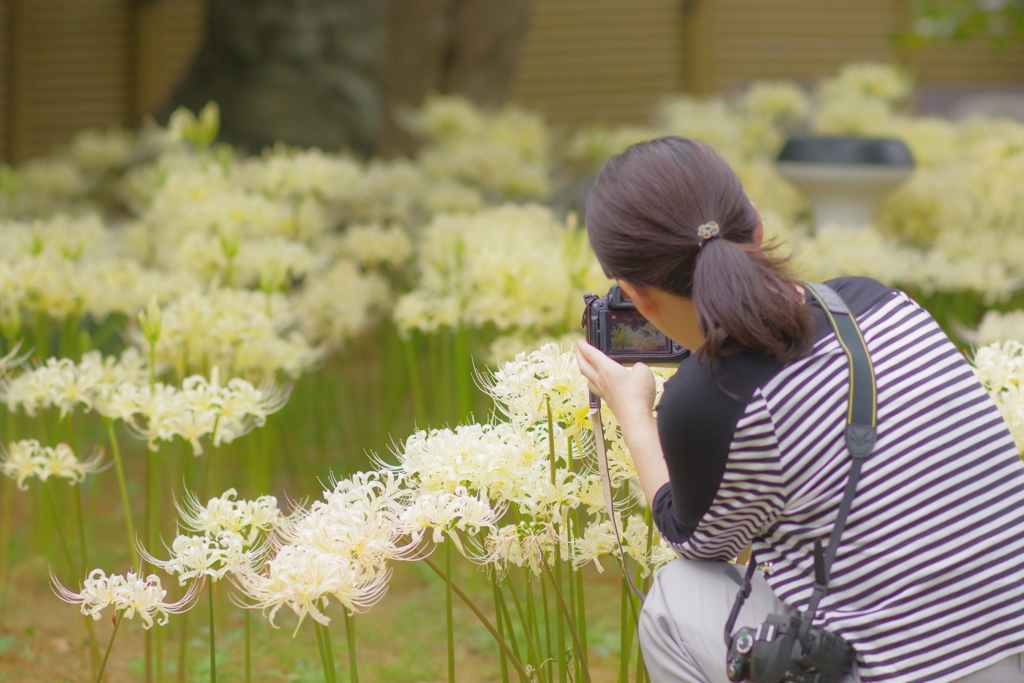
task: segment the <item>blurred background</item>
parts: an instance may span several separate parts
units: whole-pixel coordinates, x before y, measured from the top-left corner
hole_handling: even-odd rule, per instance
[[[203,614],[148,631],[135,621],[119,635],[107,671],[109,683],[232,680],[258,675],[289,681],[355,680],[357,658],[366,681],[454,681],[510,681],[520,655],[543,682],[647,680],[631,627],[637,606],[620,569],[611,519],[625,529],[628,572],[640,583],[673,554],[655,532],[613,417],[604,417],[617,503],[612,511],[600,497],[586,389],[571,354],[585,294],[610,287],[589,246],[579,209],[601,163],[635,143],[671,133],[706,141],[734,168],[764,218],[765,230],[802,280],[864,275],[904,290],[934,316],[970,358],[1024,455],[1024,89],[1024,0],[0,0],[0,681],[97,681],[101,650],[117,633],[110,618],[80,620],[52,594],[57,580],[72,591],[92,569],[167,568],[177,545],[200,508],[279,511],[278,537],[342,491],[401,474],[371,519],[384,547],[424,543],[423,554],[467,555],[443,574],[415,557],[378,554],[358,519],[341,517],[330,557],[375,591],[363,606],[391,594],[355,625],[332,598],[333,629],[350,647],[333,662],[327,630],[286,638],[311,603],[274,593],[286,627],[280,632],[239,604],[239,574],[214,597],[213,580],[235,571],[225,560],[205,590]],[[859,150],[883,137],[906,153],[890,165],[779,157],[788,138],[846,136]],[[452,577],[525,648],[509,658],[475,611],[454,602]],[[485,517],[469,529],[461,511],[405,525],[449,494]],[[321,551],[289,541],[275,544],[267,567],[284,567],[293,551],[318,560]],[[854,205],[858,217],[826,215],[822,207]],[[270,529],[249,524],[248,544]],[[559,617],[554,595],[570,595]]]
[[[0,159],[12,164],[62,148],[79,129],[137,125],[150,116],[162,122],[178,104],[197,110],[210,99],[219,102],[222,113],[221,139],[254,151],[277,140],[332,150],[347,148],[364,155],[408,152],[413,142],[395,122],[403,107],[419,105],[428,92],[464,94],[481,106],[494,106],[510,101],[539,112],[556,128],[587,122],[644,122],[657,101],[669,93],[732,93],[754,79],[790,78],[810,85],[852,61],[897,59],[917,75],[916,107],[920,113],[958,115],[981,108],[1024,113],[1024,49],[1014,44],[992,45],[992,40],[942,41],[905,40],[908,30],[927,37],[929,5],[901,0],[509,0],[498,2],[459,0],[0,0]]]

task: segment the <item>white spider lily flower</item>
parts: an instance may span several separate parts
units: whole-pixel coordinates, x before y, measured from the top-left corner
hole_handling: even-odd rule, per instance
[[[226,490],[220,497],[211,498],[204,507],[192,492],[187,492],[183,506],[176,504],[179,514],[179,523],[188,530],[208,536],[217,536],[225,532],[237,533],[248,547],[253,545],[261,533],[268,534],[284,523],[285,519],[278,507],[275,496],[262,496],[254,500],[236,500],[237,493],[234,488]]]
[[[582,475],[562,469],[556,470],[555,481],[551,481],[549,470],[544,468],[526,491],[524,496],[516,501],[521,513],[537,518],[560,520],[567,510],[578,508],[591,498],[591,492],[595,484],[600,485],[596,475]]]
[[[267,548],[264,544],[247,553],[244,540],[240,535],[230,532],[223,532],[215,537],[201,536],[179,535],[174,539],[170,548],[171,556],[169,560],[160,560],[154,557],[140,545],[140,555],[148,562],[172,574],[177,574],[179,585],[185,585],[188,581],[208,577],[214,581],[220,580],[229,572],[238,570],[258,563]]]
[[[78,364],[67,358],[50,358],[36,367],[25,369],[20,375],[0,381],[0,397],[11,411],[20,406],[32,417],[39,409],[58,408],[62,417],[81,407],[85,412],[106,404],[121,385],[141,384],[148,381],[148,371],[143,360],[133,348],[117,356],[103,357],[99,351],[86,352]]]
[[[203,454],[202,439],[210,435],[215,447],[234,440],[265,424],[267,416],[281,409],[288,400],[289,390],[265,381],[258,389],[246,380],[234,378],[225,386],[219,386],[219,371],[214,367],[211,380],[197,374],[186,378],[179,388],[158,383],[142,392],[138,414],[146,424],[128,423],[129,428],[139,437],[145,439],[150,450],[158,450],[157,441],[169,441],[178,435],[191,444],[195,455]]]
[[[271,381],[265,381],[256,386],[244,379],[233,378],[221,393],[220,416],[230,424],[242,424],[249,420],[253,421],[253,426],[263,427],[268,416],[281,410],[287,402],[291,391]],[[244,433],[252,429],[251,425]]]
[[[632,515],[624,519],[616,513],[616,521],[620,534],[623,550],[636,561],[645,577],[655,568],[675,557],[675,553],[661,537],[655,529],[650,529],[640,516]],[[619,557],[620,553],[619,543],[615,536],[611,520],[606,517],[602,521],[590,524],[584,531],[583,536],[574,540],[572,544],[574,553],[572,559],[573,565],[578,568],[592,561],[600,573],[604,570],[599,557],[606,556]]]
[[[89,407],[91,403],[88,395],[90,387],[87,383],[79,381],[74,362],[70,359],[64,358],[59,359],[51,357],[42,364],[21,374],[14,378],[4,380],[2,390],[3,399],[7,403],[9,410],[14,410],[19,404],[29,416],[35,416],[38,410],[59,406],[62,418],[76,407],[80,398]]]
[[[481,563],[494,565],[499,571],[505,571],[511,566],[528,567],[534,575],[541,575],[543,564],[552,565],[555,559],[554,552],[558,549],[564,559],[569,558],[569,549],[565,541],[561,539],[553,525],[547,523],[525,522],[511,524],[492,531],[485,540],[485,554],[476,560]]]
[[[418,539],[404,539],[405,533],[398,522],[409,492],[401,487],[402,479],[392,471],[358,473],[347,479],[335,482],[333,490],[325,491],[324,500],[314,502],[309,510],[300,510],[294,516],[294,521],[282,527],[278,533],[287,543],[306,545],[327,553],[338,554],[348,558],[365,571],[384,572],[388,561],[412,558],[418,548]]]
[[[549,209],[535,205],[507,205],[465,214],[436,215],[422,231],[418,243],[416,269],[420,275],[417,287],[397,300],[393,315],[400,334],[406,338],[412,328],[431,334],[446,324],[468,330],[492,325],[501,332],[549,333],[551,329],[560,329],[579,320],[578,303],[583,292],[607,289],[608,283],[589,249],[584,252],[574,247],[580,240],[566,238],[571,234],[583,234],[571,222],[558,220]]]
[[[416,549],[416,542],[400,545],[401,534],[393,519],[382,515],[359,513],[338,521],[329,508],[320,508],[311,513],[295,526],[289,537],[298,540],[299,544],[313,548],[321,552],[335,554],[344,557],[367,572],[381,572],[386,570],[388,561],[409,558]]]
[[[481,379],[485,391],[493,397],[499,410],[515,424],[527,427],[547,422],[547,410],[550,403],[553,423],[557,428],[556,439],[572,435],[590,424],[587,382],[580,372],[572,352],[561,353],[558,344],[550,343],[528,354],[520,352],[513,361],[503,363],[489,376]]]
[[[233,581],[253,603],[243,606],[263,610],[271,624],[276,628],[274,618],[281,607],[288,607],[300,618],[295,633],[307,615],[326,626],[331,620],[321,610],[321,600],[325,606],[332,596],[352,613],[365,611],[379,600],[386,591],[391,572],[368,573],[361,570],[360,566],[344,556],[305,545],[286,545],[268,562],[266,576],[249,570],[233,574]]]
[[[150,575],[144,579],[132,571],[124,575],[106,575],[102,569],[94,569],[83,582],[81,593],[76,593],[64,587],[51,572],[50,576],[53,590],[58,597],[66,602],[80,605],[82,614],[90,616],[95,620],[100,619],[102,610],[110,605],[125,618],[132,619],[137,612],[143,622],[143,628],[148,630],[156,623],[164,626],[168,621],[168,615],[188,611],[198,594],[199,582],[193,583],[183,597],[175,602],[163,602],[167,592],[162,587],[158,576]]]
[[[401,463],[395,468],[424,492],[441,492],[454,493],[458,487],[464,487],[471,493],[481,493],[492,499],[516,499],[522,496],[524,484],[537,478],[536,466],[547,458],[546,448],[531,434],[507,422],[494,425],[467,424],[458,426],[454,429],[439,429],[416,432],[407,439],[399,456]]]
[[[24,440],[10,443],[0,461],[0,471],[15,480],[20,490],[27,490],[27,480],[34,476],[45,482],[51,477],[55,477],[68,479],[71,485],[81,483],[87,474],[99,472],[106,469],[101,451],[97,451],[87,460],[77,459],[69,445],[61,443],[54,447],[42,447],[37,440]]]
[[[187,291],[156,310],[162,319],[154,347],[157,363],[170,368],[180,377],[192,374],[209,374],[214,367],[230,369],[230,374],[257,381],[274,378],[282,372],[293,379],[313,369],[327,355],[324,348],[313,345],[295,328],[298,322],[295,305],[284,294],[215,287],[203,292]],[[307,245],[280,236],[250,237],[243,239],[233,261],[233,267],[241,266],[250,273],[243,279],[252,280],[270,267],[299,276],[310,268],[311,254]],[[214,271],[227,267],[218,236],[194,233],[182,236],[171,249],[181,261],[176,269],[189,271],[204,270],[204,261]],[[142,325],[129,330],[130,342],[148,356],[151,343]],[[204,279],[214,273],[195,273]],[[231,241],[240,236],[231,230]],[[205,224],[218,223],[216,218]]]
[[[31,439],[12,442],[7,445],[0,460],[0,472],[14,480],[20,490],[28,490],[27,480],[33,476],[37,476],[40,465],[42,448],[37,440]]]
[[[606,519],[599,523],[592,523],[585,528],[582,537],[578,537],[573,540],[573,546],[574,554],[572,559],[574,567],[578,569],[589,562],[593,562],[599,573],[603,573],[604,568],[599,558],[607,555],[618,556],[618,545],[613,530],[611,520]]]
[[[371,510],[396,516],[404,508],[411,493],[405,486],[407,482],[402,473],[391,469],[376,471],[358,472],[345,479],[332,480],[332,488],[323,492],[323,502],[314,503],[313,508],[324,504],[337,512],[341,512],[355,508]]]
[[[71,485],[83,482],[87,474],[103,471],[110,463],[104,464],[102,451],[96,450],[88,460],[81,460],[77,458],[69,445],[62,443],[54,447],[40,448],[37,474],[42,481],[46,481],[51,476],[68,479]]]
[[[1024,344],[1016,341],[1007,341],[1000,343],[994,343],[977,350],[973,358],[974,372],[998,407],[1008,427],[1017,449],[1024,459]]]
[[[246,541],[251,543],[251,536],[254,530],[257,530],[268,533],[285,524],[287,520],[278,506],[277,497],[270,495],[264,495],[252,500],[246,501],[246,517],[250,531]]]
[[[460,551],[465,552],[456,530],[475,535],[485,528],[493,531],[504,512],[504,507],[498,509],[492,508],[486,499],[471,495],[463,488],[458,488],[454,494],[444,493],[424,493],[417,497],[401,516],[400,525],[403,532],[419,536],[425,529],[432,529],[432,543],[439,544],[444,542],[446,536],[450,537]]]

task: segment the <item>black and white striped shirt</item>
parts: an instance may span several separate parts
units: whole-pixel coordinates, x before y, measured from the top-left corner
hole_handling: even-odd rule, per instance
[[[907,683],[952,681],[1024,650],[1024,467],[1001,416],[964,359],[928,314],[904,294],[862,277],[829,281],[856,315],[872,356],[878,387],[878,437],[875,451],[865,464],[830,577],[830,591],[820,604],[819,624],[842,636],[856,651],[861,680]],[[653,508],[660,531],[684,558],[727,560],[752,541],[757,561],[771,566],[767,580],[781,601],[803,611],[812,591],[814,541],[827,545],[851,463],[843,438],[848,396],[848,361],[818,306],[812,302],[818,338],[809,356],[782,366],[746,353],[717,360],[713,371],[692,356],[667,384],[659,409],[659,431],[671,479],[657,494]]]

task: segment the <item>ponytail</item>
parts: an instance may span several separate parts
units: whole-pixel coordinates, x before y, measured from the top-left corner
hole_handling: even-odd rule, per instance
[[[783,269],[785,259],[772,257],[766,248],[754,243],[737,243],[722,239],[710,239],[700,248],[693,277],[692,297],[701,329],[705,337],[703,352],[710,360],[748,349],[754,350],[774,362],[787,363],[805,356],[813,344],[813,323],[809,308]]]
[[[788,363],[805,355],[813,345],[814,329],[809,308],[784,268],[786,259],[776,257],[754,239],[761,220],[733,171],[706,143],[681,137],[667,137],[635,145],[606,161],[587,200],[586,222],[592,246],[607,274],[641,286],[650,286],[693,300],[706,341],[702,351],[710,360],[750,349],[775,362]],[[697,233],[712,222],[720,228],[712,239]]]

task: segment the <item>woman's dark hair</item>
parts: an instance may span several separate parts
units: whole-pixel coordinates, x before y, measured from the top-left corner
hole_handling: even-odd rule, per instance
[[[754,240],[759,218],[734,171],[705,142],[679,137],[666,137],[635,145],[605,162],[586,203],[586,224],[593,249],[607,274],[639,286],[649,286],[693,300],[705,341],[703,349],[709,360],[751,349],[778,363],[786,363],[804,356],[813,344],[814,332],[810,309],[792,286],[793,280],[783,268],[786,259],[773,256]],[[701,245],[697,227],[712,221],[720,226],[720,235]]]

